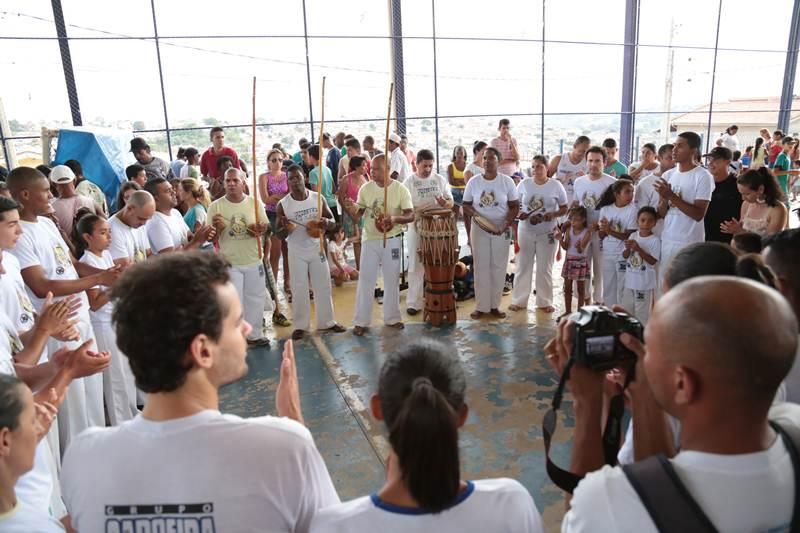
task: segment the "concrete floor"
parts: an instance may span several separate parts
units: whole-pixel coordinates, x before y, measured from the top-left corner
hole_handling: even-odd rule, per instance
[[[382,425],[373,420],[367,409],[369,397],[375,390],[379,371],[386,355],[402,344],[421,336],[429,336],[453,346],[458,352],[468,378],[468,401],[470,415],[461,433],[463,475],[469,479],[506,476],[517,479],[529,489],[550,531],[557,531],[564,511],[563,494],[547,479],[541,434],[541,421],[557,384],[557,377],[544,360],[541,348],[554,331],[555,318],[563,309],[559,278],[556,274],[557,311],[553,315],[534,311],[511,313],[503,320],[472,321],[468,315],[474,308],[474,300],[458,303],[458,322],[451,327],[435,328],[423,323],[420,313],[414,317],[404,316],[406,330],[400,331],[382,327],[381,306],[375,303],[373,326],[365,337],[359,338],[350,333],[313,335],[295,344],[304,416],[343,500],[374,492],[381,486],[388,445]],[[269,331],[270,337],[279,339],[268,349],[252,349],[248,357],[250,372],[245,378],[225,388],[222,394],[222,410],[245,416],[253,416],[274,413],[274,395],[283,343],[293,329],[289,327]],[[572,423],[570,404],[565,401],[554,445],[554,455],[559,464],[568,466]],[[351,326],[356,283],[334,288],[334,303],[337,320],[347,327]],[[290,317],[289,307],[282,298],[282,311]],[[503,297],[502,308],[508,308],[511,295]],[[405,309],[405,290],[401,295],[401,308]],[[529,308],[535,308],[532,297]]]

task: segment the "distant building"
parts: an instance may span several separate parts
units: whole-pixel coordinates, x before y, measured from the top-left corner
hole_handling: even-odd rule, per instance
[[[761,128],[768,128],[771,132],[777,128],[780,97],[770,97],[733,99],[729,101],[713,103],[711,129],[711,147],[728,126],[735,124],[739,127],[738,136],[742,148],[753,144]],[[676,116],[671,122],[671,129],[678,132],[685,131],[694,131],[700,133],[707,131],[709,105],[705,105],[690,112]],[[793,101],[788,134],[800,134],[800,97],[795,96]]]

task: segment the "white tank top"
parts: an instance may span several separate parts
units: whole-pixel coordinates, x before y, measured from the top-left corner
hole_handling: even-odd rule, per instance
[[[586,160],[582,159],[578,164],[574,164],[570,161],[569,152],[562,153],[556,171],[556,177],[564,186],[567,193],[569,204],[574,198],[574,181],[581,175],[586,174],[587,169],[586,164]]]
[[[317,200],[317,193],[313,191],[308,191],[308,197],[302,201],[294,200],[290,193],[280,201],[285,215],[288,220],[302,224],[306,224],[312,220],[316,220],[318,215]],[[286,237],[290,247],[295,247],[309,249],[319,247],[319,240],[309,236],[306,230],[303,226],[298,225],[294,231]]]

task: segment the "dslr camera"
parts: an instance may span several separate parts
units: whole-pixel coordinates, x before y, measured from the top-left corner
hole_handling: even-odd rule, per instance
[[[615,312],[605,306],[589,305],[581,308],[569,318],[574,321],[573,350],[571,356],[576,362],[596,371],[604,371],[624,365],[629,362],[635,363],[637,355],[622,344],[619,339],[620,333],[627,333],[643,341],[643,326],[636,318],[628,314]]]

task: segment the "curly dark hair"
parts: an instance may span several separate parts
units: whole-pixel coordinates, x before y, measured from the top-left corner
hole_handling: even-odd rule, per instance
[[[219,300],[217,287],[229,281],[229,263],[219,255],[197,251],[165,254],[131,267],[112,288],[112,295],[115,305],[112,317],[120,350],[127,355],[137,386],[144,392],[151,393],[172,391],[182,386],[193,363],[186,356],[193,338],[202,333],[214,340],[219,339],[223,328],[223,321],[229,310]]]

